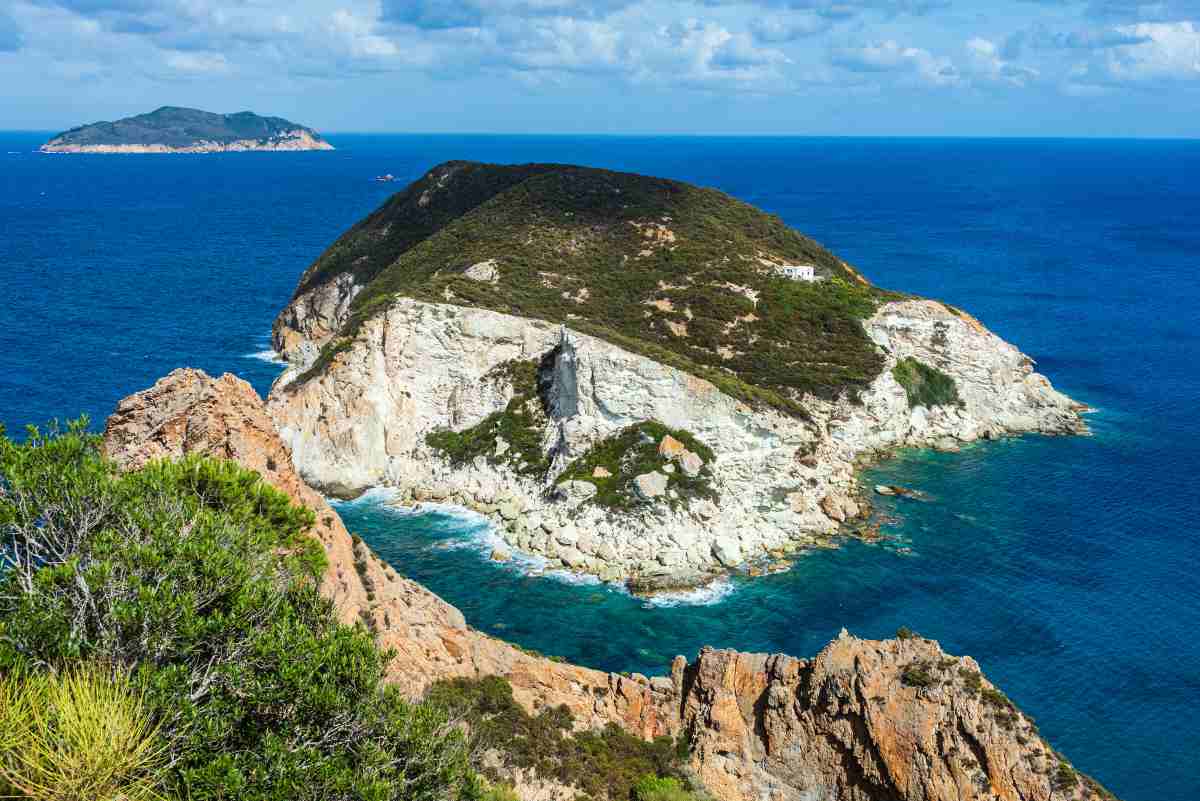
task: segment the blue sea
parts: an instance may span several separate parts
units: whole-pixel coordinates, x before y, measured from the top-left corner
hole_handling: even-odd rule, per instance
[[[853,263],[876,283],[962,305],[1031,355],[1061,390],[1094,407],[1092,437],[1022,439],[975,445],[956,454],[906,453],[873,469],[864,480],[920,487],[929,501],[879,500],[894,519],[885,542],[809,554],[785,574],[725,583],[698,595],[648,604],[605,585],[574,583],[487,561],[487,526],[449,509],[408,516],[389,509],[376,493],[339,507],[348,524],[394,565],[458,605],[473,625],[531,648],[600,668],[662,673],[675,653],[693,655],[702,644],[810,656],[843,627],[862,637],[888,637],[902,624],[939,640],[948,651],[973,655],[991,678],[1035,718],[1052,744],[1128,801],[1194,801],[1200,794],[1200,537],[1200,438],[1196,433],[1200,380],[1200,142],[1174,141],[403,136],[333,135],[334,153],[179,156],[44,156],[32,152],[47,134],[0,132],[0,420],[10,428],[88,413],[99,427],[118,399],[181,365],[241,375],[265,393],[280,367],[270,361],[268,331],[306,265],[342,231],[400,187],[370,180],[387,171],[407,181],[443,159],[572,162],[667,176],[717,187],[775,213]]]

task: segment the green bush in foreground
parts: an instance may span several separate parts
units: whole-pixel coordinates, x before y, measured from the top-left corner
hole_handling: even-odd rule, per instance
[[[24,675],[12,672],[0,680],[0,792],[6,780],[9,786],[4,795],[18,793],[38,801],[79,801],[92,800],[157,801],[166,749],[152,715],[140,692],[130,686],[127,675],[84,664],[56,674],[39,673]]]
[[[363,628],[341,625],[315,587],[325,563],[318,545],[304,534],[313,516],[236,464],[197,458],[155,464],[121,476],[98,452],[98,441],[79,424],[47,436],[35,432],[21,445],[0,437],[0,673],[42,676],[96,662],[127,673],[133,691],[161,734],[169,767],[162,779],[162,792],[190,801],[296,801],[454,801],[477,798],[481,788],[470,765],[464,736],[437,706],[408,703],[381,682],[387,659]]]
[[[898,361],[892,371],[893,377],[905,389],[909,405],[931,407],[939,405],[960,405],[961,401],[953,378],[940,370],[925,364],[911,357],[907,357]]]

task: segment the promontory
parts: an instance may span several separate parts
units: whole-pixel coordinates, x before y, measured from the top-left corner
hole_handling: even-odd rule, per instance
[[[247,111],[228,114],[220,114],[189,108],[165,106],[152,112],[110,122],[104,121],[76,127],[55,136],[40,148],[44,153],[202,153],[223,152],[332,150],[333,146],[312,129],[279,117],[266,117]]]
[[[876,287],[850,265],[775,217],[718,191],[671,180],[566,165],[451,162],[435,167],[343,235],[308,270],[274,326],[274,346],[290,364],[271,392],[267,407],[304,480],[325,493],[346,496],[380,485],[397,489],[402,503],[432,500],[461,504],[488,514],[511,549],[544,557],[549,567],[587,573],[647,590],[700,583],[725,570],[762,570],[861,524],[867,512],[856,475],[860,465],[899,446],[952,448],[1013,433],[1083,433],[1082,406],[1054,389],[1029,358],[958,307]]]

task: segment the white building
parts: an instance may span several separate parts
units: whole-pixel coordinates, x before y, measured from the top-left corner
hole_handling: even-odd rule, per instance
[[[802,265],[781,265],[776,267],[776,273],[793,280],[799,280],[811,282],[816,280],[815,269],[813,265],[806,264]]]

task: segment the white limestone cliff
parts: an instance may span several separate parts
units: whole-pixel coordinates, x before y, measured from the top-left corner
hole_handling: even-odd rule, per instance
[[[694,583],[724,569],[826,542],[841,523],[865,511],[857,498],[856,466],[876,453],[903,446],[947,446],[1014,433],[1082,433],[1081,406],[1052,388],[1027,357],[967,315],[933,301],[915,300],[886,303],[863,326],[886,358],[886,367],[857,401],[805,398],[809,421],[772,409],[752,409],[704,380],[568,328],[481,309],[400,299],[368,321],[323,373],[293,385],[343,319],[355,287],[348,280],[297,299],[276,324],[275,343],[292,363],[270,395],[268,408],[305,481],[330,494],[351,495],[378,484],[399,488],[405,498],[448,500],[490,513],[513,548],[547,557],[552,564],[610,579],[633,578],[651,584]],[[542,442],[554,457],[552,475],[596,441],[644,419],[687,430],[714,451],[711,481],[720,501],[697,500],[687,504],[648,503],[620,516],[587,502],[585,492],[559,491],[481,458],[456,469],[425,443],[426,434],[440,428],[463,429],[506,407],[512,387],[481,379],[497,366],[513,360],[542,361],[549,415]],[[890,369],[904,357],[913,357],[954,377],[962,405],[911,408]]]

